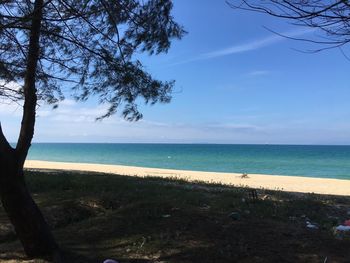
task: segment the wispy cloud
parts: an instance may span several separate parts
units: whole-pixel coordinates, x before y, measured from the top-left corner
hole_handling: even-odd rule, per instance
[[[206,59],[224,56],[255,50],[280,42],[286,39],[282,36],[291,37],[295,37],[303,35],[312,32],[314,32],[314,29],[299,29],[297,30],[287,31],[280,34],[279,35],[275,34],[274,35],[259,39],[256,39],[249,42],[245,43],[214,51],[203,54],[200,56],[202,59]]]
[[[0,117],[9,116],[13,117],[17,117],[22,115],[22,106],[19,104],[17,104],[8,99],[2,99],[1,97],[0,102]]]
[[[201,54],[196,57],[176,63],[171,65],[179,65],[201,60],[205,60],[225,56],[256,50],[275,44],[279,42],[284,41],[288,38],[293,38],[301,36],[315,31],[315,29],[302,29],[292,30],[283,32],[278,34],[270,33],[274,34],[263,38],[255,39],[245,43],[234,45],[230,47],[220,49],[208,52]]]
[[[268,75],[272,72],[271,71],[265,70],[256,70],[249,72],[246,74],[245,75],[249,77],[262,76]]]
[[[38,111],[39,116],[34,139],[37,142],[126,142],[193,143],[271,143],[318,144],[323,143],[342,144],[350,142],[349,133],[350,127],[347,123],[343,125],[338,124],[330,128],[322,128],[317,122],[311,123],[305,119],[287,120],[279,123],[279,113],[269,121],[263,115],[256,115],[242,114],[242,116],[233,116],[226,119],[209,122],[174,122],[170,120],[155,120],[149,119],[134,123],[127,122],[117,116],[98,122],[94,119],[105,110],[103,106],[85,105],[84,107],[72,100],[66,100],[57,110],[52,110],[50,106],[43,106]],[[9,140],[13,142],[17,140],[20,121],[20,117],[16,114],[2,114],[6,108],[4,104],[0,109],[0,120],[5,122],[3,128]],[[7,113],[11,113],[13,109],[8,105]],[[253,109],[254,113],[260,109]]]
[[[88,122],[92,123],[96,122],[96,118],[100,117],[108,111],[108,105],[103,104],[101,105],[97,105],[89,106],[85,104],[76,102],[76,101],[69,99],[60,102],[58,109],[54,109],[49,105],[45,105],[37,110],[37,116],[40,118],[44,118],[50,120],[69,123],[75,122],[78,123],[83,123]]]

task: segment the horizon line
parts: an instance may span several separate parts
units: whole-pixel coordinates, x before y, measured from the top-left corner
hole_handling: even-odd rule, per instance
[[[249,145],[270,146],[350,146],[350,142],[349,144],[311,144],[289,143],[215,143],[197,142],[199,143],[192,142],[194,143],[188,142],[33,142],[32,145],[35,144],[162,144],[167,145],[165,144],[172,145]],[[10,142],[10,144],[17,144],[14,142]]]

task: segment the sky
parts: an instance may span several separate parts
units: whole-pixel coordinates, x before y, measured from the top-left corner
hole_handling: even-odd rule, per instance
[[[230,8],[223,0],[175,0],[173,13],[176,21],[183,25],[188,33],[181,41],[174,41],[169,53],[157,56],[142,55],[141,58],[147,70],[155,77],[162,80],[177,80],[171,104],[141,105],[144,117],[141,121],[131,123],[124,120],[118,114],[102,121],[94,120],[105,112],[107,106],[97,104],[93,99],[85,103],[78,103],[68,96],[55,111],[48,105],[39,105],[34,142],[60,142],[191,143],[269,144],[350,144],[350,85],[348,77],[350,63],[338,48],[316,53],[300,52],[321,47],[303,42],[287,39],[273,33],[267,29],[292,37],[313,37],[319,33],[307,28],[294,26],[285,21],[264,15]],[[17,140],[21,114],[21,105],[2,103],[0,107],[0,118],[6,137],[13,142]]]

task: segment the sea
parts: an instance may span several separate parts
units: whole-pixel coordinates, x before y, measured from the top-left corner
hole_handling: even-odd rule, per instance
[[[108,143],[34,143],[30,149],[28,159],[50,161],[107,164],[160,168],[216,172],[251,173],[275,175],[300,176],[324,178],[350,179],[350,146],[292,145],[246,145],[212,144],[158,144],[120,143],[116,144]]]

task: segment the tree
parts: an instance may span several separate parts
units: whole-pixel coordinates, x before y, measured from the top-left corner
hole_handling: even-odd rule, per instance
[[[0,96],[18,102],[23,102],[23,114],[19,136],[15,149],[8,143],[0,127],[0,195],[3,206],[24,248],[26,254],[30,257],[53,257],[60,252],[45,220],[26,187],[23,171],[23,167],[34,133],[37,102],[44,101],[56,107],[65,94],[62,89],[71,91],[77,100],[85,101],[91,96],[98,96],[99,102],[109,104],[109,109],[101,118],[107,117],[115,113],[121,107],[123,117],[130,121],[136,121],[143,116],[138,110],[136,101],[140,98],[151,104],[169,102],[174,81],[164,82],[155,79],[145,70],[134,54],[140,51],[155,54],[168,51],[173,38],[181,39],[185,32],[182,27],[175,22],[171,14],[172,0],[151,0],[145,1],[129,0],[0,0]]]
[[[311,38],[298,38],[286,36],[285,37],[314,43],[321,44],[321,48],[314,50],[315,52],[326,49],[344,46],[350,42],[350,4],[348,0],[260,0],[241,0],[238,4],[238,1],[229,0],[228,3],[232,8],[235,8],[273,15],[272,16],[289,20],[296,25],[309,27],[317,29],[318,36],[315,36]]]

